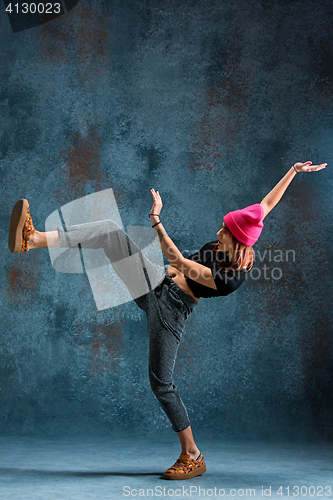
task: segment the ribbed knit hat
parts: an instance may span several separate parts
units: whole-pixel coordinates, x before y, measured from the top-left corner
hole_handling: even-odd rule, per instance
[[[264,209],[259,203],[246,207],[243,209],[230,212],[224,216],[224,220],[231,233],[242,243],[247,246],[252,246],[258,239],[264,225],[262,221],[264,214]]]

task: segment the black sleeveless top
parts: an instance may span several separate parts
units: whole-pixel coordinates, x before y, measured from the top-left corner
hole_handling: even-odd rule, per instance
[[[226,296],[235,291],[245,280],[246,271],[242,269],[235,271],[233,269],[227,270],[222,267],[217,266],[218,263],[225,263],[227,267],[232,265],[227,258],[227,253],[222,251],[212,251],[217,242],[211,242],[206,244],[197,252],[186,258],[210,268],[217,288],[217,290],[214,289],[201,284],[185,276],[186,281],[188,285],[195,297],[199,297],[208,298],[220,296]]]

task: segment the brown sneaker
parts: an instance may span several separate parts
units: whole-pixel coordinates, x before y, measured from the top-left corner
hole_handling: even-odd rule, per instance
[[[189,455],[185,453],[181,453],[179,458],[174,465],[167,470],[163,475],[163,479],[179,480],[190,479],[196,476],[203,474],[206,470],[206,466],[202,454],[200,454],[197,460],[191,459]]]
[[[28,242],[29,238],[35,231],[30,214],[28,201],[25,199],[21,199],[17,201],[14,207],[11,215],[10,224],[8,243],[9,250],[13,253],[25,252],[29,250],[28,247]]]

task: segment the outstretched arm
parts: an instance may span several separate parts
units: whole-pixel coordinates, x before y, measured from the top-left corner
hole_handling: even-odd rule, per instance
[[[296,163],[267,195],[260,203],[263,207],[265,212],[264,217],[273,209],[280,200],[289,185],[295,176],[297,172],[311,172],[320,170],[326,167],[327,163],[322,164],[318,165],[312,165],[312,161],[308,161],[304,163]]]

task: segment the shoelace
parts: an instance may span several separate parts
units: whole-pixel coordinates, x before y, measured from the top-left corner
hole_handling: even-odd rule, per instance
[[[178,469],[184,467],[182,466],[188,462],[188,460],[184,458],[186,457],[182,458],[178,458],[176,462],[171,468],[174,469]]]
[[[197,462],[196,460],[188,459],[183,456],[184,457],[179,457],[175,463],[170,469],[180,469],[184,467],[184,465],[190,466],[192,465],[196,465],[195,462]]]

